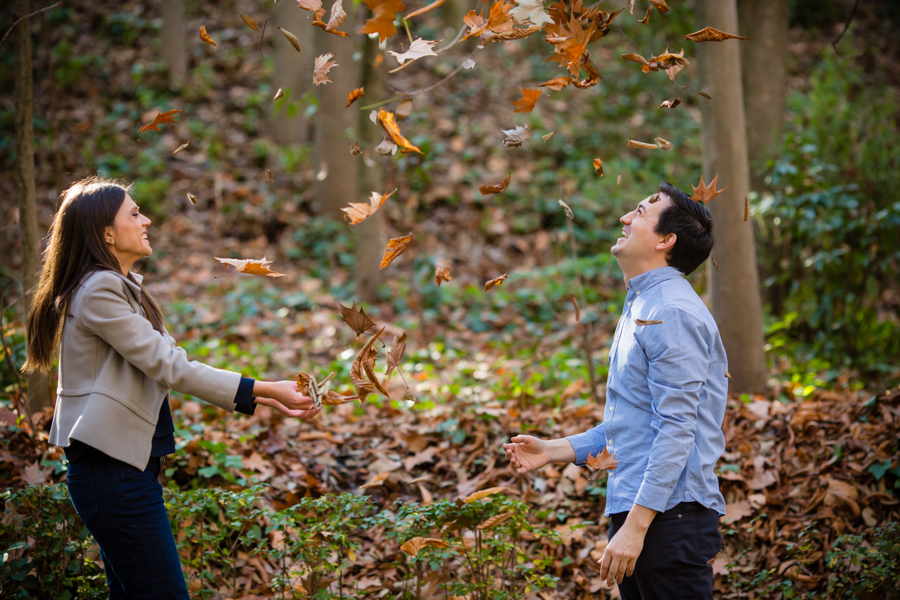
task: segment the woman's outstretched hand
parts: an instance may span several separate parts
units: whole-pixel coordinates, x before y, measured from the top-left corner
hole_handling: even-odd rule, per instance
[[[274,408],[289,417],[305,419],[315,417],[319,412],[321,408],[315,408],[311,398],[300,393],[298,385],[295,381],[284,380],[275,382],[256,381],[254,384],[253,393],[256,397],[256,403]]]

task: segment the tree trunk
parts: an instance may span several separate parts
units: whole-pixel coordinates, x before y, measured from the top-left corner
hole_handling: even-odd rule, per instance
[[[713,314],[717,322],[729,360],[732,392],[741,393],[762,392],[766,386],[766,374],[760,293],[752,226],[743,220],[744,200],[749,191],[749,169],[741,77],[739,44],[752,42],[727,41],[722,43],[701,43],[696,45],[703,90],[712,96],[711,100],[700,99],[704,153],[704,173],[707,183],[719,173],[718,186],[729,188],[708,205],[715,223],[716,245],[712,253],[718,264],[718,270],[708,265]],[[697,29],[708,26],[727,32],[738,32],[736,0],[695,0]]]
[[[47,58],[47,75],[49,98],[48,133],[50,137],[50,148],[51,158],[50,162],[53,170],[53,182],[55,191],[61,194],[63,187],[63,168],[59,137],[58,98],[57,84],[52,53],[53,45],[50,40],[49,24],[45,11],[40,14],[43,41],[45,45]]]
[[[384,158],[377,155],[374,149],[383,139],[382,129],[371,123],[368,111],[358,110],[363,99],[373,103],[383,100],[386,90],[383,64],[376,69],[373,64],[379,53],[378,39],[366,38],[362,62],[362,77],[361,82],[365,92],[365,97],[347,109],[355,113],[359,122],[360,144],[364,151],[362,156],[356,157],[359,171],[359,191],[357,196],[361,201],[369,197],[372,192],[385,193],[382,173]],[[356,295],[361,301],[372,302],[377,299],[377,292],[381,279],[378,267],[385,247],[384,224],[383,208],[360,224],[353,226],[356,236],[356,259],[354,272]],[[397,197],[392,197],[388,202],[395,201]]]
[[[183,0],[162,0],[162,16],[163,20],[162,41],[163,58],[168,70],[170,89],[179,90],[186,79],[188,60],[184,20]]]
[[[332,60],[338,64],[327,74],[331,82],[317,85],[318,107],[315,117],[315,144],[317,153],[315,165],[317,181],[315,209],[317,213],[342,218],[340,208],[347,205],[348,201],[357,200],[358,158],[349,153],[350,145],[358,140],[358,109],[345,108],[349,93],[358,86],[360,72],[358,63],[353,61],[353,55],[358,47],[353,41],[317,29],[317,56],[334,53]],[[306,58],[309,69],[305,76],[312,78],[313,56]]]
[[[273,87],[276,91],[279,87],[289,94],[286,104],[299,102],[299,108],[293,116],[289,116],[285,105],[276,115],[273,102],[273,107],[269,122],[271,132],[275,141],[280,144],[302,144],[309,140],[310,121],[305,115],[306,104],[302,100],[303,95],[309,92],[312,85],[312,67],[314,59],[313,28],[310,27],[309,12],[301,9],[292,0],[284,0],[275,4],[276,25],[296,35],[300,42],[302,49],[299,53],[275,27],[267,27],[272,36],[275,64],[273,80]]]
[[[18,24],[15,33],[16,38],[15,117],[16,139],[16,174],[19,192],[20,234],[22,254],[21,275],[26,315],[30,309],[34,288],[38,281],[40,266],[40,240],[38,236],[34,166],[31,22],[30,18]],[[51,405],[47,375],[35,373],[27,377],[29,407],[32,413]],[[29,0],[15,0],[15,19],[30,13]]]
[[[754,125],[747,130],[747,148],[749,157],[751,189],[761,193],[765,188],[765,163],[774,157],[780,146],[785,111],[787,42],[789,23],[789,3],[782,0],[738,0],[739,35],[755,38],[753,42],[741,42],[740,46],[746,122]]]

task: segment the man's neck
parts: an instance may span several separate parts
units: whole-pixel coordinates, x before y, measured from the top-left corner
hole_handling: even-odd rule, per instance
[[[620,261],[619,265],[623,272],[626,287],[633,278],[655,269],[669,266],[667,262],[650,261],[636,265],[623,265]]]

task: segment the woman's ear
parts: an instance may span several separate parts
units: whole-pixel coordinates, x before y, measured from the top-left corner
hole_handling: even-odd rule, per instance
[[[656,249],[664,251],[668,253],[673,249],[675,244],[677,240],[677,235],[674,233],[669,233],[658,243]]]
[[[106,226],[104,229],[104,239],[106,243],[110,244],[114,244],[115,237],[113,228],[110,226]]]

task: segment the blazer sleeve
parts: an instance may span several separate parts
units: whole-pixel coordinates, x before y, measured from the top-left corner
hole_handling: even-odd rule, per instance
[[[216,368],[188,359],[185,351],[176,345],[173,337],[155,330],[148,319],[134,310],[128,301],[124,284],[116,274],[102,274],[96,276],[86,285],[79,312],[84,327],[108,343],[131,364],[160,384],[180,392],[197,397],[230,412],[235,410],[235,399],[241,379],[241,374]]]

